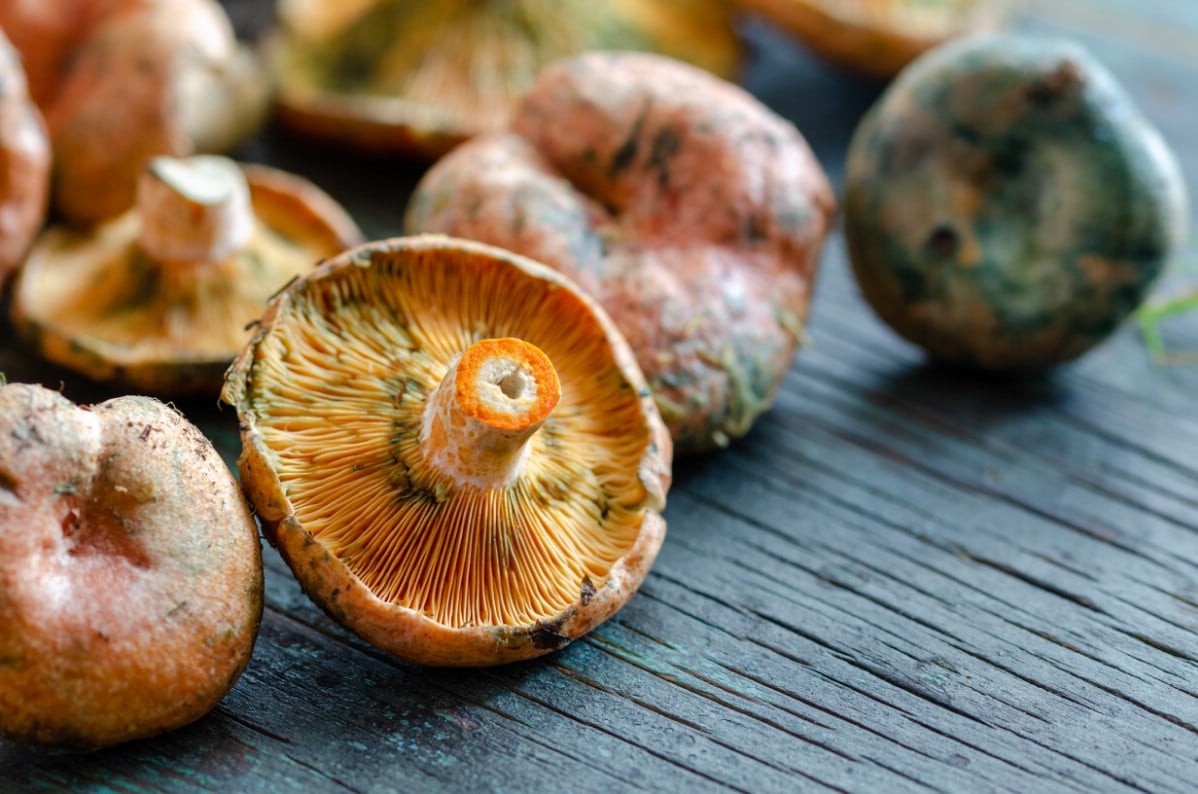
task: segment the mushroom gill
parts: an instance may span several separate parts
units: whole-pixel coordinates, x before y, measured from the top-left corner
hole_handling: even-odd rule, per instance
[[[252,418],[297,523],[383,602],[411,609],[446,627],[524,626],[557,618],[604,585],[614,565],[636,545],[647,511],[659,511],[665,501],[661,482],[643,475],[642,463],[658,436],[646,416],[647,390],[629,380],[623,354],[608,338],[609,330],[580,295],[548,274],[535,278],[516,267],[477,267],[477,258],[434,249],[397,254],[368,248],[359,264],[305,280],[267,323],[245,375],[243,413]],[[445,437],[468,431],[467,419],[481,421],[492,449],[505,448],[515,465],[471,467],[444,463]],[[479,377],[498,388],[489,395],[500,408],[474,405]],[[515,420],[494,415],[529,397]],[[542,391],[553,392],[554,372],[561,389],[556,408]],[[280,519],[259,507],[267,524]],[[434,419],[442,402],[454,404]]]
[[[143,172],[138,187],[138,205],[115,219],[87,229],[54,225],[39,238],[21,275],[14,299],[14,322],[51,359],[101,379],[122,378],[145,390],[178,392],[212,390],[227,365],[249,337],[245,325],[259,316],[271,293],[318,261],[359,240],[360,234],[350,218],[330,198],[305,180],[262,166],[241,166],[221,156],[197,156],[189,158],[154,158]]]

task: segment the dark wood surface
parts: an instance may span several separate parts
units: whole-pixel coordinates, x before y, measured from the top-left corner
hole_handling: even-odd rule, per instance
[[[1195,791],[1198,777],[1198,368],[1154,366],[1131,325],[1080,362],[1041,379],[1012,383],[937,369],[878,323],[855,291],[838,233],[826,250],[811,326],[812,345],[798,359],[775,406],[748,437],[722,453],[679,465],[668,509],[669,534],[656,566],[631,604],[590,636],[543,660],[482,671],[444,671],[410,667],[375,651],[327,619],[305,598],[279,558],[267,549],[267,609],[254,657],[243,678],[213,713],[190,727],[156,739],[83,756],[0,744],[0,790],[444,791],[600,791],[623,789],[781,791]],[[1061,0],[1018,24],[1070,35],[1091,46],[1133,92],[1181,155],[1188,182],[1198,186],[1198,5],[1184,0]],[[880,88],[825,66],[763,24],[745,25],[754,55],[744,81],[764,101],[796,121],[838,183],[848,135]],[[372,237],[395,234],[417,167],[355,159],[268,133],[242,153],[305,173],[342,199]],[[7,326],[0,340],[0,367],[11,380],[39,380],[87,402],[116,393],[39,363],[17,347]],[[233,411],[202,399],[180,404],[233,462],[239,448]],[[1173,346],[1198,348],[1198,313],[1171,320],[1165,336]],[[268,25],[270,11],[248,0],[229,0],[245,31]],[[1163,297],[1198,281],[1180,266],[1159,288]]]

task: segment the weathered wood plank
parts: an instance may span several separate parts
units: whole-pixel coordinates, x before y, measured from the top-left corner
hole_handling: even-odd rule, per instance
[[[175,734],[95,754],[63,754],[0,743],[0,790],[490,791],[635,789],[769,791],[1191,791],[1198,774],[1198,418],[1193,408],[1198,369],[1155,367],[1131,327],[1077,364],[1040,380],[1001,382],[934,367],[877,321],[858,297],[838,234],[828,244],[811,327],[813,347],[802,353],[773,410],[747,439],[721,454],[679,466],[668,512],[670,536],[640,595],[592,636],[545,660],[487,671],[436,671],[408,666],[379,653],[336,625],[307,600],[278,556],[267,550],[267,610],[253,662],[214,714]],[[1028,10],[1020,25],[1078,36],[1108,62],[1176,146],[1191,184],[1198,182],[1198,147],[1190,141],[1198,92],[1198,20],[1189,4],[1124,0],[1070,0]],[[745,23],[756,52],[745,85],[804,129],[825,166],[839,181],[848,133],[881,88],[825,66],[762,23]],[[305,173],[342,199],[372,237],[399,233],[403,202],[420,168],[337,156],[269,132],[242,154]],[[58,383],[76,400],[95,401],[117,392],[36,362],[13,344],[7,328],[0,340],[0,368],[12,378]],[[237,452],[236,417],[209,399],[181,403],[233,465]],[[228,0],[245,30],[261,31],[270,21],[258,0]],[[1198,348],[1197,314],[1170,323],[1171,340]],[[1191,278],[1179,272],[1162,289],[1180,289]]]

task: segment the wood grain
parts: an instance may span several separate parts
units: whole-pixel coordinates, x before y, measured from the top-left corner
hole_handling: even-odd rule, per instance
[[[775,791],[1193,791],[1198,770],[1198,368],[1154,366],[1131,326],[1077,364],[1035,381],[986,379],[932,366],[877,321],[856,293],[839,234],[829,244],[816,297],[810,347],[802,352],[773,409],[747,438],[724,452],[679,466],[666,517],[671,528],[657,565],[630,605],[588,638],[543,660],[485,671],[440,671],[406,666],[368,647],[325,617],[306,599],[277,555],[267,550],[267,613],[253,660],[242,680],[211,716],[169,736],[84,756],[0,744],[0,787],[5,791],[443,791],[609,791],[615,789]],[[1079,38],[1108,63],[1178,150],[1189,182],[1197,185],[1198,14],[1185,3],[1071,0],[1023,13],[1020,26]],[[755,53],[744,84],[800,126],[835,179],[839,181],[847,137],[880,88],[829,68],[757,20],[744,24]],[[372,237],[398,233],[403,202],[420,169],[329,155],[270,132],[242,153],[307,174],[343,200]],[[4,329],[0,365],[10,379],[38,379],[89,402],[112,392],[30,359]],[[181,404],[233,463],[238,447],[233,412],[201,399]],[[265,29],[270,17],[252,0],[229,1],[244,31]],[[1170,343],[1198,348],[1198,314],[1169,322]],[[1159,288],[1166,295],[1196,281],[1180,269]]]

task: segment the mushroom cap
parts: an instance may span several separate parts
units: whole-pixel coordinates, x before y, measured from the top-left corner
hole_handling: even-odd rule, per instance
[[[207,713],[234,684],[250,659],[262,612],[263,581],[258,530],[230,471],[202,433],[176,412],[150,397],[120,397],[89,408],[76,406],[60,394],[33,384],[0,385],[0,661],[0,736],[19,741],[83,748],[100,747],[154,735],[190,723]]]
[[[22,263],[45,219],[49,188],[50,162],[50,146],[41,116],[28,94],[19,56],[0,30],[0,289],[8,278]]]
[[[957,36],[997,28],[1005,16],[1005,7],[1010,0],[869,0],[738,0],[743,6],[759,13],[793,35],[822,57],[863,74],[880,78],[892,77],[923,52]]]
[[[138,178],[151,158],[161,155],[184,156],[200,152],[225,152],[256,130],[264,119],[268,102],[267,80],[248,49],[238,46],[231,23],[216,0],[125,0],[108,9],[70,56],[58,91],[45,113],[54,151],[53,203],[55,211],[71,223],[87,226],[113,217],[133,206]]]
[[[49,107],[60,88],[62,75],[66,72],[74,49],[87,37],[102,18],[113,9],[132,0],[4,0],[0,5],[0,25],[14,47],[20,52],[29,87],[30,95],[41,109]]]
[[[277,115],[285,125],[301,133],[371,151],[436,156],[475,135],[500,128],[541,67],[557,59],[591,49],[625,49],[659,51],[692,62],[721,75],[732,75],[740,61],[740,44],[731,25],[731,3],[727,0],[516,0],[500,3],[471,0],[362,0],[335,4],[309,0],[293,0],[280,4],[281,31],[268,45],[268,59],[278,87]]]
[[[633,595],[656,556],[666,529],[661,515],[670,481],[671,442],[632,356],[610,319],[563,276],[537,263],[492,247],[436,235],[373,242],[343,253],[282,291],[270,305],[252,341],[230,369],[223,398],[238,409],[242,428],[241,479],[271,542],[277,547],[310,597],[335,619],[378,647],[406,660],[429,665],[478,666],[526,659],[560,648],[612,615]],[[482,339],[520,338],[544,352],[560,377],[560,402],[531,438],[523,466],[507,484],[490,487],[460,480],[429,464],[421,443],[425,403],[465,350]]]
[[[355,223],[333,199],[307,180],[264,165],[242,165],[255,218],[249,243],[220,262],[176,267],[152,261],[138,246],[142,223],[137,209],[87,230],[58,225],[43,232],[30,254],[14,289],[12,316],[15,327],[46,358],[101,381],[114,380],[147,392],[177,394],[219,391],[225,369],[250,337],[246,326],[258,318],[269,298],[287,281],[310,269],[315,263],[362,240]]]
[[[975,35],[944,44],[918,59],[891,84],[855,130],[846,159],[844,232],[853,272],[867,302],[890,327],[940,361],[997,372],[1034,372],[1075,359],[1109,336],[1138,308],[1181,245],[1190,222],[1189,201],[1181,167],[1164,139],[1107,69],[1081,46],[1067,39],[1021,33]]]
[[[591,53],[559,62],[543,71],[512,119],[511,132],[480,137],[461,146],[434,165],[415,188],[405,219],[407,231],[444,233],[500,246],[555,267],[577,282],[610,313],[636,353],[680,452],[708,451],[744,434],[771,402],[798,346],[824,239],[835,210],[835,199],[825,174],[799,132],[744,91],[690,66],[654,54]]]

